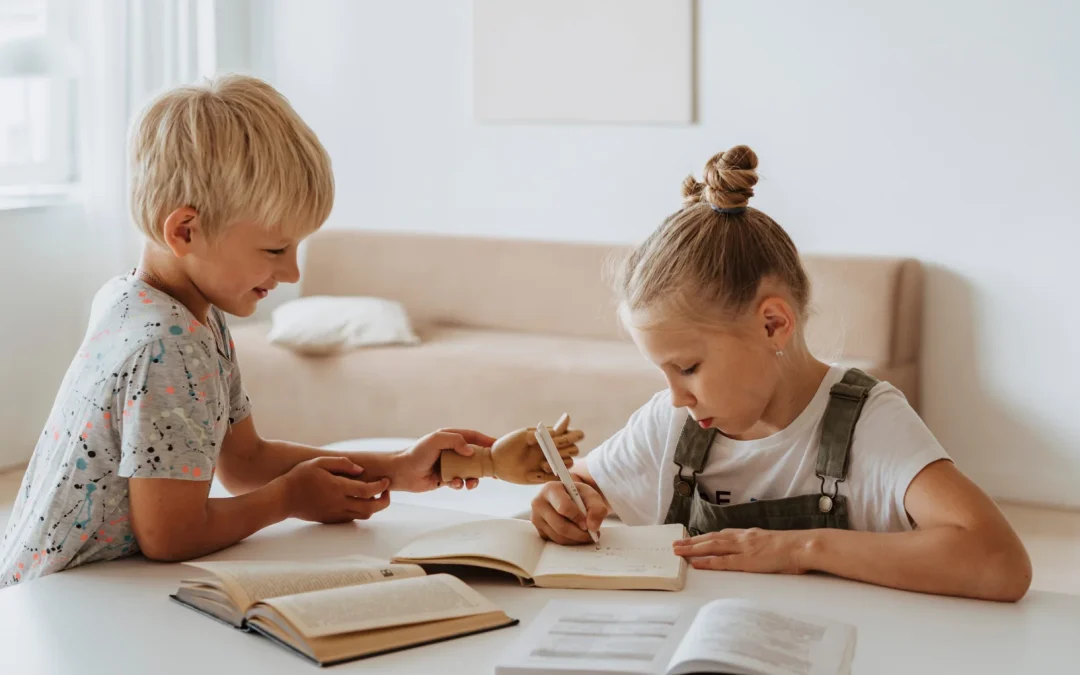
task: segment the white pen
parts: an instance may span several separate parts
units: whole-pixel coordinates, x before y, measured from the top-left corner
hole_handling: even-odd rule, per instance
[[[541,422],[537,427],[536,436],[547,461],[566,489],[575,504],[583,514],[587,516],[587,510],[572,478],[568,471],[548,430]],[[598,533],[588,530],[590,537],[599,549],[599,537]]]

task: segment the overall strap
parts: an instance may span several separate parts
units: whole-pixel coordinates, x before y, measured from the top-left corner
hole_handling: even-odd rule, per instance
[[[824,484],[827,477],[839,483],[846,479],[850,458],[850,451],[854,430],[864,404],[872,388],[878,383],[876,379],[857,369],[853,368],[847,371],[841,381],[832,386],[829,401],[824,416],[816,464],[816,475],[822,479],[824,495]],[[835,489],[831,496],[835,497]]]
[[[715,428],[704,429],[689,415],[681,431],[674,457],[674,462],[679,465],[680,469],[689,468],[695,476],[703,470],[707,462],[709,450],[717,432]]]
[[[674,494],[664,523],[679,522],[686,525],[689,519],[690,511],[696,491],[696,477],[703,469],[707,461],[709,450],[717,431],[716,429],[703,429],[693,418],[688,416],[679,436],[674,457],[678,470],[674,478]],[[689,469],[691,476],[683,476],[683,469]]]

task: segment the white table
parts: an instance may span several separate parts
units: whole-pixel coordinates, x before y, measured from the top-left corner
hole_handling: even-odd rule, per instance
[[[736,596],[760,599],[792,610],[814,612],[854,623],[859,628],[854,672],[876,675],[934,673],[1080,673],[1080,597],[1034,591],[1016,605],[935,597],[895,591],[823,576],[782,577],[690,570],[687,588],[682,593],[548,590],[522,587],[508,578],[469,579],[472,585],[523,624],[519,626],[336,666],[332,672],[399,673],[491,673],[500,653],[551,598],[568,598],[628,603],[665,601],[695,606],[715,597]],[[145,673],[174,675],[315,673],[315,666],[264,639],[236,631],[172,602],[167,597],[192,570],[182,565],[154,564],[138,557],[58,573],[0,593],[0,673],[70,673],[74,675]],[[395,503],[370,521],[330,527],[286,520],[209,559],[308,559],[357,553],[388,557],[424,529],[479,518],[474,514]]]

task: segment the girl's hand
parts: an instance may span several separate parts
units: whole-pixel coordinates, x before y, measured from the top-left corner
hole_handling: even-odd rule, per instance
[[[588,543],[593,542],[588,530],[599,531],[602,522],[608,513],[608,508],[599,492],[589,485],[582,482],[574,482],[588,513],[582,514],[560,481],[547,481],[532,501],[531,521],[542,538],[564,545]]]
[[[673,545],[675,554],[687,558],[694,568],[762,573],[801,574],[807,571],[801,560],[808,539],[805,531],[778,531],[753,528],[749,529],[727,529],[677,541]]]

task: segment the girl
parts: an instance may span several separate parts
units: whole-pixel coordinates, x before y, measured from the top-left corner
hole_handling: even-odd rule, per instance
[[[809,353],[804,335],[810,286],[794,244],[784,230],[766,214],[747,206],[757,180],[757,157],[749,147],[739,145],[708,160],[701,183],[689,176],[683,184],[684,205],[625,260],[616,281],[620,318],[642,353],[664,372],[669,386],[636,412],[623,429],[572,467],[588,513],[582,515],[559,482],[548,483],[533,501],[532,521],[542,536],[562,544],[588,542],[610,508],[627,524],[683,523],[694,536],[674,543],[674,551],[698,568],[776,573],[819,571],[886,586],[917,591],[1007,601],[1018,601],[1030,587],[1031,565],[1023,545],[995,504],[958,470],[898,389],[856,370],[827,365]]]

